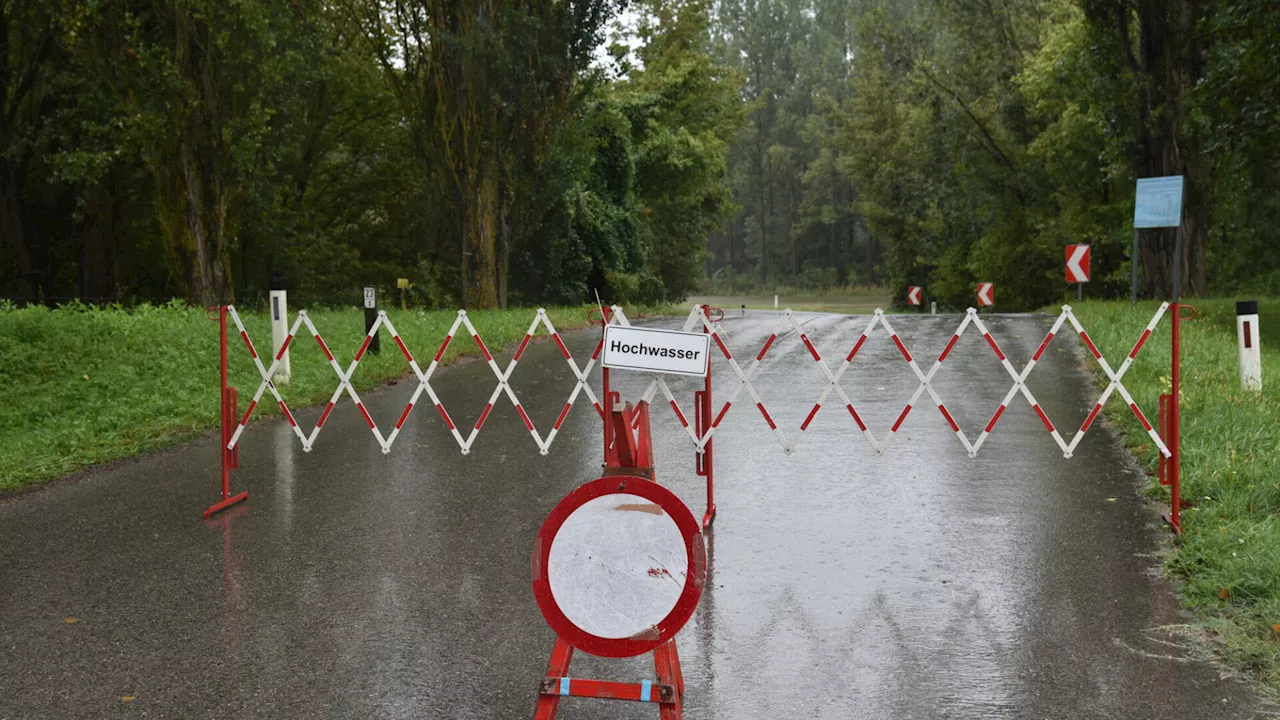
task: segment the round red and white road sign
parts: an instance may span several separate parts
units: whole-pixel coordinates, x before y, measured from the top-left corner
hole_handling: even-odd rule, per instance
[[[702,593],[707,561],[700,523],[678,497],[653,481],[633,476],[610,476],[585,483],[560,501],[546,518],[538,534],[532,558],[534,596],[545,619],[562,639],[580,651],[604,657],[629,657],[648,652],[672,638],[692,616]]]

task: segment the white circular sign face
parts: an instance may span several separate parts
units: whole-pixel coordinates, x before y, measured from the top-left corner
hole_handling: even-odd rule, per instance
[[[567,517],[552,542],[547,563],[547,579],[556,603],[569,621],[587,633],[608,639],[630,638],[658,624],[673,610],[685,587],[688,570],[688,554],[678,525],[658,505],[642,497],[621,493],[601,496],[583,504]]]

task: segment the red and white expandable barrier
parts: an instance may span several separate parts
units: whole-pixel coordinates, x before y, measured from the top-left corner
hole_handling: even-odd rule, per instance
[[[388,453],[422,394],[426,393],[464,454],[468,454],[499,396],[505,395],[523,421],[542,454],[547,454],[554,439],[578,396],[584,391],[598,412],[603,414],[603,409],[588,382],[589,375],[599,353],[599,347],[584,367],[579,367],[544,310],[539,309],[515,354],[504,369],[499,366],[465,311],[461,310],[426,370],[422,369],[385,312],[381,311],[352,360],[345,369],[340,365],[305,310],[300,311],[279,351],[268,366],[264,364],[234,307],[227,305],[227,311],[250,354],[261,380],[248,406],[227,443],[227,449],[233,450],[264,393],[270,392],[306,452],[310,451],[336,404],[345,392],[356,405],[383,452]],[[538,431],[509,382],[511,375],[539,326],[544,327],[555,342],[577,379],[575,386],[549,433],[544,438]],[[389,332],[419,382],[412,396],[389,434],[384,435],[350,381],[375,335],[383,327]],[[446,350],[460,329],[465,329],[479,348],[489,367],[498,381],[478,419],[465,437],[453,420],[431,385],[431,380]],[[314,427],[305,434],[279,393],[272,379],[283,355],[304,325],[313,337],[328,361],[338,380],[338,385]]]
[[[713,417],[709,373],[706,389],[699,393],[693,423],[662,376],[656,374],[640,398],[650,404],[660,391],[696,449],[698,474],[708,477],[708,505],[704,528],[713,518],[711,443],[715,432],[744,390],[786,454],[791,454],[825,403],[835,394],[857,428],[876,452],[882,454],[925,392],[971,457],[976,456],[1014,397],[1021,393],[1067,458],[1071,457],[1112,393],[1118,391],[1165,458],[1173,455],[1121,381],[1169,306],[1163,303],[1117,371],[1111,368],[1069,307],[1065,306],[1041,344],[1021,372],[1014,368],[975,310],[971,308],[927,372],[922,370],[884,313],[878,309],[835,370],[824,359],[790,309],[784,311],[761,349],[744,369],[730,351],[720,324],[707,308],[696,305],[685,320],[684,331],[702,330],[710,335],[739,381]],[[543,309],[539,309],[507,367],[500,367],[465,311],[460,312],[425,370],[421,367],[384,311],[379,314],[352,360],[343,368],[306,312],[301,310],[275,357],[265,365],[234,307],[226,306],[222,318],[230,317],[250,354],[261,381],[243,415],[235,417],[234,389],[223,387],[224,431],[224,468],[233,467],[240,436],[265,393],[270,393],[305,450],[310,451],[333,409],[344,393],[351,397],[383,452],[388,453],[422,394],[426,393],[464,455],[469,453],[499,397],[504,395],[519,415],[541,453],[546,455],[577,398],[584,392],[602,419],[608,413],[588,381],[602,350],[602,339],[585,365],[578,365]],[[1025,384],[1053,338],[1069,322],[1111,380],[1070,442],[1064,439]],[[1014,383],[975,441],[971,441],[955,420],[932,383],[960,337],[972,325],[978,329]],[[875,328],[881,325],[919,382],[886,434],[879,438],[868,426],[840,382]],[[793,331],[812,357],[824,383],[822,394],[790,439],[771,415],[753,382],[775,341]],[[552,337],[577,380],[553,426],[545,436],[539,432],[510,383],[511,375],[540,326]],[[391,432],[384,435],[350,381],[376,333],[385,326],[419,382]],[[304,326],[325,355],[339,383],[313,428],[305,433],[272,382],[280,360]],[[430,383],[448,347],[460,330],[465,330],[475,342],[497,382],[475,424],[463,435]],[[614,306],[605,313],[605,324],[631,325],[622,308]],[[230,504],[229,487],[224,487],[224,500],[210,511]],[[609,423],[605,423],[605,443],[609,446]]]
[[[1163,456],[1169,457],[1171,452],[1122,383],[1122,379],[1168,308],[1166,302],[1158,309],[1118,370],[1112,369],[1075,316],[1070,306],[1065,306],[1029,362],[1019,371],[1015,369],[974,308],[970,308],[946,345],[927,372],[922,370],[883,312],[877,310],[837,369],[831,369],[791,311],[786,310],[759,352],[744,371],[722,339],[718,328],[696,308],[688,317],[683,330],[690,331],[700,323],[710,332],[739,382],[701,436],[695,431],[663,378],[656,375],[640,399],[651,402],[660,390],[699,452],[706,446],[744,389],[786,454],[790,454],[832,393],[836,394],[860,432],[877,453],[883,453],[889,441],[899,430],[925,392],[972,458],[976,456],[1016,394],[1022,394],[1066,458],[1071,457],[1112,393],[1118,391],[1148,433]],[[1110,380],[1093,410],[1069,442],[1065,440],[1026,385],[1026,380],[1065,323],[1070,323]],[[970,442],[931,383],[961,336],[972,325],[978,330],[1012,380],[1013,384],[977,439]],[[839,382],[877,325],[884,329],[919,382],[885,436],[880,439],[867,425]],[[820,397],[791,439],[781,430],[754,387],[753,380],[775,341],[793,330],[815,362],[826,384]],[[613,309],[619,323],[629,324],[620,308]]]
[[[1121,381],[1169,305],[1162,304],[1118,370],[1110,366],[1069,307],[1065,305],[1041,345],[1020,372],[1014,368],[975,310],[970,308],[946,346],[927,371],[922,370],[885,314],[878,309],[835,371],[828,365],[790,309],[783,312],[771,335],[744,370],[724,340],[724,330],[699,305],[688,316],[683,327],[686,332],[701,329],[710,334],[739,382],[714,416],[706,418],[706,427],[698,431],[662,376],[656,374],[640,398],[651,403],[660,391],[699,453],[703,451],[742,392],[746,392],[786,454],[790,454],[830,396],[835,393],[859,431],[877,453],[882,453],[926,392],[971,457],[976,456],[1015,395],[1022,394],[1066,457],[1070,458],[1112,393],[1118,392],[1165,457],[1169,450]],[[380,313],[357,352],[345,369],[338,361],[305,310],[299,312],[279,352],[265,365],[233,306],[225,308],[250,355],[261,381],[225,446],[234,452],[244,429],[266,393],[270,393],[306,452],[311,450],[337,402],[344,393],[352,399],[384,453],[388,453],[422,394],[426,393],[464,455],[469,453],[500,395],[508,398],[542,454],[547,454],[574,403],[583,392],[601,416],[605,412],[588,379],[601,351],[601,343],[583,367],[578,365],[544,310],[539,309],[507,367],[500,367],[465,311],[461,310],[425,371],[419,364],[384,311]],[[1065,322],[1070,324],[1111,381],[1070,443],[1064,439],[1027,387],[1025,381]],[[971,441],[956,421],[931,383],[960,337],[972,325],[978,329],[1014,383],[976,440]],[[890,428],[882,438],[867,426],[840,381],[877,325],[883,328],[919,382]],[[812,357],[825,383],[820,397],[791,438],[780,428],[752,382],[778,338],[794,331]],[[511,375],[540,326],[552,337],[577,381],[549,432],[541,435],[510,382]],[[350,381],[376,333],[383,327],[390,333],[419,383],[391,431],[384,435]],[[430,383],[447,348],[461,329],[466,331],[479,348],[497,382],[475,424],[463,434]],[[272,381],[282,357],[303,327],[315,339],[339,382],[313,429],[305,433]],[[612,307],[607,323],[631,326],[623,309]]]

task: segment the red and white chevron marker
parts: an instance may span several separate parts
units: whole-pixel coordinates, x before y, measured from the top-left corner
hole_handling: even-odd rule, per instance
[[[919,286],[908,286],[907,293],[907,304],[913,306],[920,306],[922,303],[922,292],[923,288]]]
[[[1090,244],[1073,244],[1066,246],[1066,283],[1085,283],[1090,281]]]
[[[989,282],[980,282],[977,286],[977,303],[979,307],[992,306],[994,303],[993,295],[994,293],[994,284]]]

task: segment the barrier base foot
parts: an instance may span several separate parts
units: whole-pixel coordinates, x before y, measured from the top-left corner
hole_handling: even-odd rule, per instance
[[[651,703],[658,707],[660,720],[681,720],[684,689],[681,667],[674,641],[670,641],[652,651],[658,680],[636,683],[628,683],[569,677],[568,672],[574,649],[558,637],[545,677],[540,682],[534,720],[555,720],[561,697],[584,697],[611,700],[622,700]]]
[[[1161,515],[1163,520],[1173,533],[1180,536],[1182,533],[1179,525],[1174,523],[1170,514],[1166,513]]]
[[[717,508],[713,505],[709,507],[702,520],[702,527],[704,531],[709,529],[713,523],[716,516]]]
[[[208,519],[213,515],[234,505],[240,502],[247,500],[248,496],[248,491],[244,491],[237,495],[228,498],[211,506],[203,513],[203,518]]]

